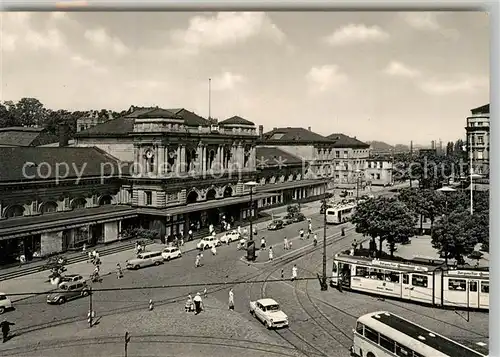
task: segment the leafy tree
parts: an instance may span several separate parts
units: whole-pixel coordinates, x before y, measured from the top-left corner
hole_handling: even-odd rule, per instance
[[[452,142],[448,142],[446,148],[446,156],[449,156],[453,155],[455,146],[456,145]]]
[[[24,126],[31,126],[40,125],[44,122],[46,111],[42,103],[38,99],[34,98],[23,98],[17,102],[11,110],[13,111],[13,114],[18,120],[19,125]]]
[[[466,234],[472,241],[476,242],[481,243],[481,250],[489,253],[489,214],[484,212],[477,212],[472,215],[472,217],[469,213],[468,221],[464,223]]]
[[[395,248],[395,243],[404,241],[414,235],[415,217],[405,204],[395,198],[382,197],[378,197],[366,201],[358,205],[351,221],[356,225],[356,232],[361,233],[365,236],[370,236],[374,242],[377,237],[379,238],[379,257],[382,253],[383,243],[386,240],[389,244],[390,252],[392,258]]]
[[[469,213],[466,211],[459,212],[455,211],[449,214],[444,216],[437,220],[435,225],[431,233],[433,247],[437,249],[441,255],[445,257],[446,263],[448,262],[448,258],[456,258],[457,264],[461,265],[465,262],[464,258],[473,252],[475,246],[478,242],[476,237],[468,235],[471,219]]]
[[[0,104],[0,128],[15,126],[16,126],[16,119],[12,112],[9,110],[9,106],[4,104]]]

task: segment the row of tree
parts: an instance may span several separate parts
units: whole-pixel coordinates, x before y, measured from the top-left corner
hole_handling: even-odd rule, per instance
[[[37,98],[21,98],[18,102],[6,101],[0,104],[0,128],[9,127],[42,127],[47,129],[51,133],[58,135],[59,129],[61,124],[67,124],[70,136],[76,133],[76,125],[77,119],[91,114],[95,115],[99,118],[106,119],[110,117],[117,117],[125,113],[125,110],[120,113],[102,109],[98,111],[77,111],[57,110],[47,109]]]
[[[379,197],[365,201],[359,204],[352,220],[356,227],[356,231],[372,238],[374,244],[375,238],[379,240],[378,256],[382,255],[383,245],[386,241],[392,258],[397,243],[404,243],[417,233],[416,225],[420,219],[420,230],[425,217],[430,219],[432,243],[444,259],[455,258],[458,264],[463,264],[465,258],[473,252],[477,244],[481,242],[481,250],[489,252],[489,192],[475,192],[473,198],[473,214],[470,213],[470,202],[469,191],[454,191],[446,194],[435,190],[411,188],[400,190],[398,197]]]

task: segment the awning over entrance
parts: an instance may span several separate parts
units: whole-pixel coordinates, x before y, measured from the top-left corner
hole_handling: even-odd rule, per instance
[[[56,231],[84,226],[90,224],[98,224],[113,221],[120,219],[135,218],[137,214],[135,209],[127,206],[107,205],[101,207],[54,213],[31,217],[26,217],[12,218],[0,221],[0,239],[7,239]]]
[[[488,184],[474,183],[472,186],[473,191],[487,191],[489,190],[489,186]],[[470,191],[471,188],[470,185],[464,190],[469,191]]]
[[[227,198],[218,200],[214,200],[197,203],[181,206],[163,209],[143,208],[138,208],[137,213],[144,214],[164,216],[174,215],[193,212],[227,206],[238,204],[246,202],[250,202],[250,198],[249,194],[244,196]],[[257,193],[252,196],[254,201],[265,198],[275,196],[275,194],[271,193]]]
[[[316,185],[323,185],[329,181],[325,180],[316,180],[311,179],[307,180],[303,180],[288,182],[269,184],[262,186],[257,187],[256,190],[258,192],[273,192],[282,190],[287,189],[291,189],[304,187]]]

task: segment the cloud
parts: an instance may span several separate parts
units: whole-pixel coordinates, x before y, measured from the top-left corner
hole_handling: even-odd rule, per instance
[[[80,55],[75,55],[71,57],[71,59],[72,63],[78,67],[79,67],[90,70],[97,73],[103,74],[108,72],[107,69],[97,64],[94,60],[86,58]]]
[[[489,77],[465,75],[459,75],[454,79],[449,79],[445,80],[441,79],[431,79],[421,82],[419,86],[421,90],[428,94],[435,95],[445,95],[457,93],[472,93],[481,88],[489,87]]]
[[[326,43],[332,46],[339,46],[346,45],[354,43],[373,42],[379,42],[387,40],[389,38],[389,34],[384,31],[384,30],[377,26],[373,26],[369,27],[363,24],[349,24],[342,27],[337,30],[323,39]]]
[[[175,45],[187,53],[195,54],[204,48],[215,48],[244,42],[251,38],[259,36],[264,36],[279,43],[283,42],[285,38],[284,34],[270,19],[265,13],[259,12],[220,12],[213,16],[196,16],[190,19],[188,28],[184,30],[175,30],[171,32],[171,38]]]
[[[127,54],[129,50],[120,39],[110,36],[104,28],[97,28],[99,29],[85,30],[84,37],[94,45],[102,49],[110,49],[118,55],[122,55]]]
[[[384,73],[391,76],[395,76],[411,78],[415,78],[420,76],[422,74],[416,69],[415,69],[408,67],[408,66],[396,61],[391,61],[388,65],[384,70]]]
[[[212,90],[221,91],[233,89],[239,84],[245,82],[244,76],[227,71],[221,74],[216,76],[212,78],[211,83]]]
[[[416,29],[421,30],[439,30],[441,27],[437,19],[438,14],[431,12],[413,12],[409,13],[402,13],[400,14],[403,19],[407,24]]]
[[[323,92],[333,87],[346,82],[348,78],[345,74],[341,73],[338,66],[332,64],[330,65],[325,65],[318,67],[312,67],[308,73],[307,72],[306,78],[309,83],[310,87],[313,92]]]

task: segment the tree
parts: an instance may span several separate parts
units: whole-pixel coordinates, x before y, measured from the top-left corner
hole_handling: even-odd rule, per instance
[[[27,127],[31,126],[40,125],[44,122],[46,113],[45,109],[43,105],[38,99],[34,98],[23,98],[17,102],[12,109],[14,115],[17,119],[19,125]]]
[[[464,257],[468,256],[473,251],[475,246],[478,242],[476,236],[469,236],[471,220],[467,211],[463,211],[459,212],[455,211],[438,219],[431,233],[432,243],[433,247],[439,251],[440,255],[445,257],[447,264],[448,258],[456,258],[457,264],[462,265],[465,263]]]
[[[456,145],[452,142],[448,142],[446,148],[446,156],[449,156],[453,155],[455,146]]]
[[[374,243],[377,236],[379,239],[379,256],[381,256],[383,247],[383,241],[389,242],[390,253],[392,258],[395,248],[395,244],[399,242],[404,241],[414,235],[415,217],[405,204],[395,198],[382,197],[378,197],[366,201],[358,205],[351,221],[356,225],[356,232],[361,233],[365,236],[371,237]]]
[[[469,213],[468,221],[464,223],[466,236],[474,242],[481,243],[481,250],[489,253],[489,213],[481,212],[477,212],[472,215],[472,217]]]
[[[4,104],[0,104],[0,128],[2,128],[16,126],[16,119],[12,112],[9,110],[9,106]]]
[[[430,219],[431,223],[431,228],[432,230],[436,217],[443,214],[445,210],[446,201],[446,197],[440,192],[433,190],[425,189],[418,192],[417,198],[418,202],[418,211],[421,217],[426,217]],[[422,222],[420,227],[422,230]]]

